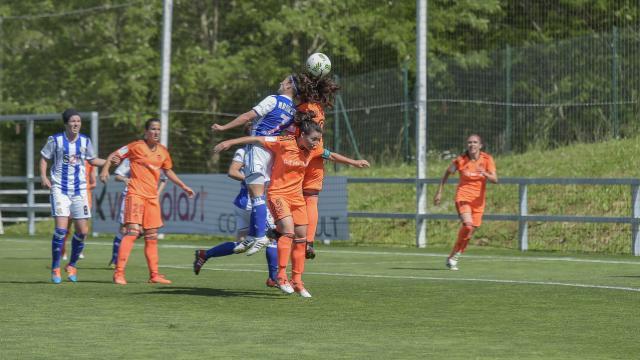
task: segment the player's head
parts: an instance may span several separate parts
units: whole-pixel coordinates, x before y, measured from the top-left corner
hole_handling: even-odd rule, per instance
[[[278,92],[281,95],[286,95],[291,97],[292,99],[298,96],[299,91],[298,86],[299,81],[296,74],[291,74],[286,76],[283,81],[280,82],[280,86]]]
[[[72,108],[67,108],[62,114],[62,118],[65,128],[69,133],[74,134],[78,134],[80,130],[81,126],[81,117],[79,112]]]
[[[466,151],[467,155],[474,155],[479,153],[483,146],[482,140],[480,136],[477,134],[472,134],[467,138],[466,145]]]
[[[145,139],[148,143],[152,143],[152,144],[160,142],[161,125],[161,121],[156,118],[149,118],[145,123]]]
[[[304,72],[298,75],[298,80],[299,98],[302,103],[311,102],[319,103],[326,108],[333,108],[336,93],[340,88],[339,86],[331,77],[327,76],[318,78],[306,72]]]
[[[295,115],[295,120],[299,127],[301,131],[298,140],[299,145],[303,147],[308,150],[315,148],[321,141],[323,132],[321,126],[312,119],[316,116],[312,111],[306,112],[297,111]]]

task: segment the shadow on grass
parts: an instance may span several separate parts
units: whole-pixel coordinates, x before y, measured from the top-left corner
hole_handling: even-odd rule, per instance
[[[449,269],[443,268],[430,268],[412,267],[392,267],[394,268],[390,268],[390,270],[409,270],[428,271],[450,271]]]
[[[211,288],[189,287],[174,287],[170,286],[168,287],[159,288],[154,291],[149,292],[137,293],[143,295],[153,294],[164,295],[187,295],[198,296],[221,297],[246,297],[268,299],[285,299],[287,297],[278,292],[266,292],[262,291],[240,290],[218,289]]]

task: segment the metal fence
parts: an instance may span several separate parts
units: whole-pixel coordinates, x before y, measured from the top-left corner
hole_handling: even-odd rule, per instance
[[[576,178],[501,178],[498,185],[518,185],[519,200],[518,205],[518,214],[486,214],[482,219],[492,221],[516,221],[519,225],[518,236],[519,250],[524,251],[529,249],[528,227],[530,222],[569,222],[592,223],[606,223],[629,224],[631,228],[631,253],[635,256],[640,256],[640,234],[639,230],[640,218],[640,201],[638,197],[640,186],[640,179],[612,179]],[[528,194],[529,187],[536,185],[601,185],[605,186],[618,185],[629,185],[631,193],[630,216],[582,216],[560,215],[530,215],[528,205],[529,201]],[[348,217],[353,218],[404,219],[449,220],[459,220],[458,215],[429,213],[420,216],[415,213],[363,212],[349,212]],[[439,184],[440,179],[429,179],[421,180],[410,178],[399,179],[383,178],[348,178],[348,184],[371,184],[375,183],[390,184]],[[416,245],[420,247],[427,246],[426,238],[423,245],[417,237]],[[451,179],[448,183],[456,184],[459,180]]]

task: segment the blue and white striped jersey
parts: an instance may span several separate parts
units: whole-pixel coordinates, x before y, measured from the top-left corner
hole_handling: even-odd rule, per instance
[[[52,187],[60,189],[62,193],[69,195],[81,195],[81,191],[87,190],[85,161],[91,160],[96,157],[90,138],[83,134],[79,134],[75,141],[71,142],[67,139],[66,133],[62,132],[49,137],[46,144],[41,150],[41,154],[46,160],[53,160],[50,172]]]
[[[281,95],[271,95],[264,99],[252,109],[257,113],[258,117],[253,120],[252,133],[253,136],[269,136],[278,135],[293,124],[295,111],[295,106],[292,99],[287,96]]]

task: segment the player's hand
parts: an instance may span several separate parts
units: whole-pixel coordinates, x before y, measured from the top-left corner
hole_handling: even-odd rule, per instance
[[[313,242],[307,242],[306,245],[305,258],[308,259],[313,259],[317,256],[316,255],[313,245]]]
[[[99,177],[101,182],[104,183],[106,183],[108,181],[109,177],[109,173],[107,172],[101,172]]]
[[[49,189],[51,189],[51,185],[52,187],[50,180],[49,181],[48,177],[44,176],[45,177],[41,177],[41,184],[44,188]]]
[[[435,194],[434,199],[434,205],[438,206],[441,202],[441,192],[439,191]]]
[[[190,197],[188,198],[193,198],[195,194],[195,193],[190,187],[186,186],[183,189],[183,191]]]
[[[358,168],[369,168],[370,166],[369,162],[365,160],[356,160],[353,166],[357,167]]]
[[[214,153],[217,153],[228,150],[231,146],[229,142],[230,141],[223,141],[215,146],[214,149]]]
[[[212,131],[215,132],[221,132],[226,130],[224,126],[219,124],[213,124],[211,127]]]

